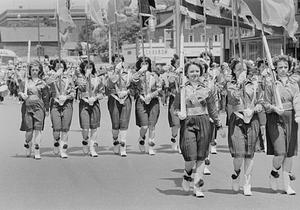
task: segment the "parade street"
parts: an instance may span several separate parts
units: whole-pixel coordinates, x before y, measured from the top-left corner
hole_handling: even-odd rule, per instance
[[[256,153],[254,161],[252,188],[253,196],[243,196],[242,189],[238,195],[231,190],[232,159],[229,153],[226,139],[218,139],[218,155],[211,155],[211,164],[210,169],[213,175],[205,176],[204,198],[198,198],[194,197],[191,190],[190,194],[183,193],[181,186],[184,163],[181,155],[171,151],[170,140],[170,131],[167,121],[167,107],[162,107],[156,134],[157,146],[157,153],[154,157],[140,153],[137,145],[138,130],[135,125],[134,110],[132,113],[128,137],[128,156],[124,158],[113,154],[112,148],[111,125],[107,109],[106,100],[102,100],[101,107],[102,114],[100,131],[98,135],[98,158],[93,158],[83,155],[81,145],[81,136],[78,119],[78,103],[74,102],[74,112],[70,135],[69,159],[64,159],[54,156],[52,148],[53,143],[50,117],[46,118],[46,123],[41,146],[41,161],[25,157],[24,146],[24,133],[19,131],[21,117],[20,110],[21,105],[15,100],[6,99],[0,106],[1,145],[0,150],[0,209],[9,210],[22,209],[26,210],[45,209],[70,209],[74,210],[79,209],[126,209],[130,210],[155,209],[207,209],[270,209],[275,210],[280,209],[299,210],[300,203],[299,194],[291,196],[280,193],[274,193],[269,189],[268,178],[271,167],[271,158],[262,153]],[[292,184],[297,192],[300,188],[300,169],[299,156],[295,158],[295,165],[293,171],[297,178]],[[282,182],[280,178],[280,189],[282,189]],[[222,118],[224,123],[225,116],[223,113]]]

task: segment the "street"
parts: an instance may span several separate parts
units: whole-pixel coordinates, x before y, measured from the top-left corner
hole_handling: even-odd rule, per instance
[[[242,194],[242,182],[240,193],[236,194],[231,189],[231,175],[233,171],[232,159],[228,150],[227,139],[218,138],[218,155],[210,155],[211,163],[210,169],[213,174],[204,178],[204,198],[198,198],[194,197],[191,190],[190,194],[186,194],[181,190],[184,162],[181,155],[172,151],[170,143],[170,131],[167,119],[167,107],[162,107],[156,133],[157,153],[154,157],[139,152],[137,141],[139,133],[135,124],[134,107],[133,104],[128,135],[127,157],[123,158],[113,154],[112,145],[111,124],[106,100],[101,101],[101,126],[98,135],[99,155],[96,159],[83,155],[81,147],[81,135],[78,116],[78,102],[74,103],[73,119],[69,139],[69,159],[62,159],[54,155],[52,147],[53,141],[50,117],[46,118],[45,130],[43,134],[41,154],[42,158],[40,161],[25,157],[24,142],[24,133],[19,131],[21,117],[20,106],[16,100],[6,99],[0,106],[0,126],[1,130],[0,165],[0,209],[7,210],[45,210],[52,209],[59,210],[116,209],[133,210],[156,209],[171,210],[182,209],[186,210],[193,209],[220,209],[224,210],[241,209],[268,209],[277,210],[282,209],[296,210],[300,208],[300,201],[299,197],[300,191],[300,160],[298,155],[294,160],[293,172],[297,178],[292,184],[293,188],[299,193],[293,197],[281,193],[273,193],[269,187],[268,182],[272,158],[262,153],[255,154],[252,184],[253,196],[247,197]],[[281,177],[279,188],[282,189],[282,182]],[[226,115],[222,116],[223,123]]]

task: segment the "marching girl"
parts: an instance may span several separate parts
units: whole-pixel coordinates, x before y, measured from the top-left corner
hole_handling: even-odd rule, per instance
[[[264,105],[267,113],[266,135],[267,139],[267,155],[274,155],[272,163],[273,168],[270,175],[270,185],[273,190],[276,191],[278,182],[279,175],[278,171],[282,166],[282,171],[284,190],[288,195],[293,195],[297,193],[291,188],[290,183],[293,157],[297,155],[298,147],[297,133],[298,129],[298,124],[300,121],[300,102],[299,87],[293,76],[289,76],[291,65],[290,59],[286,56],[278,56],[275,62],[277,77],[276,85],[277,87],[277,91],[271,83],[267,83],[265,93],[265,101]],[[281,103],[283,108],[281,109],[276,106],[275,96],[279,96],[277,104]]]
[[[49,104],[49,96],[48,89],[46,83],[42,79],[43,71],[42,66],[39,62],[35,61],[30,64],[28,72],[29,76],[27,84],[22,84],[20,88],[19,95],[24,101],[21,108],[22,117],[22,121],[20,130],[26,132],[25,137],[25,142],[24,146],[26,149],[26,154],[29,158],[31,155],[31,149],[33,143],[34,145],[34,159],[41,159],[40,152],[41,137],[41,133],[44,128],[44,124],[45,116],[48,116]],[[27,92],[23,91],[27,88]],[[27,86],[25,89],[25,85]]]
[[[176,95],[179,94],[180,82],[178,73],[176,73],[176,70],[179,66],[179,59],[176,53],[171,61],[171,69],[168,75],[167,81],[169,89],[169,93],[168,114],[168,119],[169,125],[171,128],[171,137],[172,149],[175,151],[179,151],[180,154],[179,142],[177,139],[178,132],[180,127],[180,121],[178,117],[179,116],[175,114],[175,109],[174,104]]]
[[[244,161],[244,173],[245,181],[243,189],[244,191],[244,195],[248,196],[252,195],[251,188],[251,177],[253,165],[253,160],[256,143],[259,137],[260,124],[258,114],[263,110],[261,89],[259,89],[257,85],[247,78],[248,72],[252,70],[243,63],[243,66],[240,61],[235,59],[231,62],[232,76],[232,82],[227,84],[228,106],[228,143],[231,155],[233,159],[234,172],[231,177],[232,179],[232,189],[237,192],[240,187],[240,174],[242,165]]]
[[[192,180],[191,176],[194,165],[196,164],[196,170],[194,178],[194,194],[198,197],[204,197],[202,190],[202,186],[204,185],[203,176],[205,166],[204,162],[209,153],[209,144],[210,144],[212,128],[210,124],[210,118],[212,118],[217,128],[221,128],[220,118],[219,120],[216,104],[217,99],[214,90],[213,90],[200,80],[203,70],[202,66],[197,63],[186,63],[184,70],[188,80],[184,87],[185,92],[186,114],[179,111],[177,113],[180,119],[180,147],[185,163],[185,169],[182,184],[183,190],[188,192],[190,188],[190,183]],[[178,94],[175,100],[175,110],[180,110],[180,98]]]
[[[9,89],[8,91],[8,86],[6,84],[6,74],[5,70],[1,67],[0,68],[0,102],[3,102],[4,101],[4,97],[8,95]]]
[[[127,132],[129,124],[130,117],[132,104],[132,100],[130,96],[130,89],[129,89],[132,77],[130,70],[124,67],[124,60],[123,56],[121,61],[115,61],[115,59],[119,57],[113,57],[113,60],[116,64],[114,70],[108,72],[108,78],[106,84],[106,93],[108,96],[108,108],[111,119],[114,150],[115,154],[119,154],[123,157],[127,156],[126,149],[126,140]]]
[[[161,81],[156,73],[152,72],[151,65],[151,60],[147,57],[140,57],[136,63],[136,67],[137,71],[133,76],[133,88],[136,90],[135,95],[136,102],[135,103],[136,125],[140,128],[139,145],[140,152],[145,152],[145,142],[146,134],[149,128],[149,138],[148,143],[149,147],[148,151],[150,155],[155,155],[154,146],[155,148],[155,126],[158,120],[160,109],[159,101],[158,97],[161,90]]]
[[[103,97],[104,89],[104,85],[101,77],[97,77],[94,63],[85,61],[80,64],[80,73],[77,78],[77,83],[78,89],[80,93],[79,112],[80,128],[81,126],[83,139],[82,143],[83,147],[83,153],[85,154],[89,153],[91,157],[97,157],[98,155],[95,149],[97,135],[97,131],[100,126],[100,120],[101,116],[99,99],[100,101]]]
[[[75,89],[73,81],[71,76],[66,72],[67,68],[65,61],[53,60],[53,67],[49,74],[48,78],[46,78],[50,93],[50,114],[52,123],[54,142],[54,154],[60,154],[61,158],[68,158],[67,152],[68,144],[68,136],[71,124],[73,112],[73,100],[75,96]]]

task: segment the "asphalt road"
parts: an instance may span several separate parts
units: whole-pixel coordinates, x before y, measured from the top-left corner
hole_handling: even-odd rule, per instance
[[[210,169],[213,175],[205,176],[204,188],[205,198],[200,199],[185,193],[181,189],[181,184],[184,164],[182,156],[171,151],[170,140],[170,132],[167,121],[167,107],[161,107],[161,112],[156,134],[157,153],[154,157],[139,152],[137,143],[138,135],[138,130],[135,125],[134,108],[132,113],[128,137],[128,155],[125,159],[113,154],[112,149],[111,125],[107,109],[106,101],[102,102],[101,107],[102,115],[100,132],[98,137],[99,149],[99,157],[93,158],[83,155],[81,149],[81,135],[78,120],[78,103],[74,103],[74,115],[69,140],[69,159],[61,159],[53,155],[52,148],[52,139],[50,118],[47,118],[42,143],[42,160],[38,161],[31,158],[26,158],[23,146],[24,140],[24,133],[19,131],[20,121],[20,105],[14,100],[6,99],[4,103],[0,105],[0,132],[1,136],[0,159],[0,209],[7,210],[13,209],[38,210],[50,209],[60,210],[117,209],[126,210],[161,209],[171,210],[182,209],[186,210],[193,209],[220,209],[224,210],[241,209],[269,209],[273,210],[282,209],[296,210],[300,208],[300,188],[299,175],[300,170],[299,157],[295,157],[293,173],[299,178],[291,184],[298,193],[295,197],[286,195],[281,192],[273,193],[268,187],[268,176],[271,169],[271,158],[262,153],[256,153],[255,158],[252,183],[253,196],[247,198],[242,194],[242,190],[237,194],[232,192],[231,187],[232,159],[229,153],[226,139],[218,138],[218,155],[211,155],[211,164]],[[282,180],[279,186],[282,190]]]

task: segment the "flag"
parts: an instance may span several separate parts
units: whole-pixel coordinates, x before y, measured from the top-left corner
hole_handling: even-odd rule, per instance
[[[185,15],[195,20],[204,20],[204,6],[203,4],[204,0],[182,0],[180,8],[181,14]]]
[[[85,11],[85,12],[87,16],[88,17],[99,26],[104,26],[104,14],[102,13],[102,9],[100,8],[99,1],[97,0],[86,0]]]
[[[57,6],[56,11],[59,22],[59,26],[60,40],[57,41],[60,41],[62,46],[65,44],[69,36],[69,31],[76,27],[71,17],[70,10],[70,0],[57,0]]]
[[[151,15],[151,11],[150,6],[154,7],[154,8],[156,7],[155,2],[154,0],[138,0],[139,2],[139,13],[142,17],[142,26],[145,27],[147,25],[146,22]]]
[[[280,27],[283,27],[288,33],[291,38],[296,42],[297,40],[295,36],[295,34],[298,28],[298,24],[295,18],[295,8],[294,1],[292,0],[263,0],[263,11],[262,18],[263,24]]]
[[[121,22],[123,22],[127,20],[127,16],[125,20],[124,14],[125,16],[126,15],[126,11],[128,11],[130,6],[132,2],[132,0],[114,0],[109,0],[107,6],[107,19],[109,23],[109,24],[114,23],[115,19],[115,13],[117,13],[117,21],[121,20]],[[115,5],[115,1],[116,1],[116,7]]]
[[[213,2],[213,0],[205,0],[205,11],[207,15],[210,15],[216,17],[221,17],[220,8],[218,5]]]

